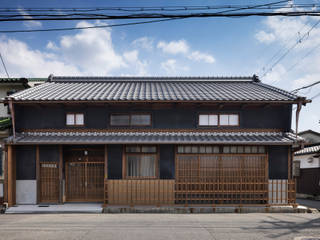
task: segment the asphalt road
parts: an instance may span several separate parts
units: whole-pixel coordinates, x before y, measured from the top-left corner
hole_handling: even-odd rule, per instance
[[[0,215],[0,239],[10,240],[15,239],[33,240],[58,239],[88,239],[92,240],[105,239],[156,240],[161,239],[165,240],[176,239],[191,240],[206,239],[301,239],[302,236],[315,237],[320,237],[320,214],[78,214],[41,214],[25,215],[8,214],[4,215]]]

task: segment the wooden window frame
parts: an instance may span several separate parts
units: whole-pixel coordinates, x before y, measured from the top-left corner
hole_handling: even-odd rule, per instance
[[[159,168],[159,158],[160,160],[159,146],[157,145],[147,145],[141,144],[143,145],[124,145],[123,149],[122,160],[122,179],[135,180],[141,180],[156,179],[160,179]],[[147,156],[154,155],[156,156],[155,169],[155,176],[144,177],[138,176],[137,177],[133,176],[127,176],[127,157],[128,155],[137,156]],[[156,152],[152,153],[143,153],[141,150],[143,146],[152,146],[156,147]],[[140,148],[140,152],[126,152],[126,147],[128,146],[139,146]]]
[[[187,155],[262,155],[267,154],[268,150],[267,151],[267,146],[263,145],[241,145],[243,144],[237,145],[231,145],[227,144],[223,145],[207,144],[178,144],[176,147],[176,154]],[[208,146],[215,147],[219,147],[219,153],[212,152],[210,153],[204,152],[206,153],[200,153],[199,149],[201,148],[199,147],[206,147]],[[180,146],[187,147],[187,146],[192,148],[192,147],[196,146],[198,147],[198,151],[197,153],[193,153],[192,151],[188,153],[183,152],[179,152],[178,150]],[[238,146],[246,147],[250,147],[250,153],[245,153],[244,151],[241,153],[238,152]],[[230,153],[225,153],[223,152],[223,148],[227,146],[230,147]],[[233,153],[231,153],[231,147],[232,147],[235,146],[237,147],[237,152]],[[260,146],[264,147],[264,152],[262,153],[259,152],[259,147],[262,147]],[[252,152],[252,147],[257,147],[257,152],[255,153]]]
[[[66,115],[65,119],[66,123],[65,123],[67,127],[84,127],[85,125],[85,114],[82,112],[67,112]],[[78,114],[82,114],[83,116],[83,124],[76,124],[76,115]],[[68,115],[73,115],[74,120],[74,124],[69,124],[67,123],[67,119]]]
[[[111,113],[109,116],[109,125],[112,127],[151,127],[152,125],[152,114],[148,112],[140,112],[138,113]],[[142,125],[132,125],[131,122],[132,115],[149,115],[150,117],[150,124]],[[113,125],[111,122],[111,117],[115,115],[127,115],[129,118],[129,125]]]
[[[218,113],[198,113],[197,126],[200,128],[209,128],[226,127],[239,127],[240,125],[240,114],[238,113],[230,112],[226,113],[224,112],[220,112]],[[220,115],[237,115],[238,117],[238,124],[236,125],[221,125],[220,122]],[[217,125],[200,125],[200,115],[208,115],[209,118],[209,115],[217,115],[218,117],[218,121]]]

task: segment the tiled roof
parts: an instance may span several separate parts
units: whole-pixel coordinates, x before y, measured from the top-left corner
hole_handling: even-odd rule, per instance
[[[304,155],[316,153],[320,153],[320,143],[319,145],[309,146],[311,147],[306,147],[301,150],[298,151],[293,154],[296,155]]]
[[[24,78],[0,78],[0,83],[21,83],[26,84],[28,81],[28,79]]]
[[[9,96],[16,101],[218,101],[240,101],[244,102],[251,101],[268,101],[266,102],[283,101],[295,102],[299,97],[286,91],[264,84],[255,78],[250,77],[244,78],[185,77],[181,78],[175,77],[56,77],[50,76],[48,81],[43,84]]]
[[[292,145],[296,140],[295,136],[291,133],[271,132],[191,132],[165,132],[161,131],[157,132],[81,132],[40,132],[25,132],[17,135],[15,141],[10,136],[7,140],[8,143],[15,144],[95,144],[114,144],[118,143],[131,144],[152,144],[156,143],[169,144],[253,144],[276,145]],[[302,139],[298,137],[298,142]]]

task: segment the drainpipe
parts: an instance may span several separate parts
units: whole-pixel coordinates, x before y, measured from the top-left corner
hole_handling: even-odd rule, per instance
[[[9,99],[9,106],[11,114],[12,122],[13,138],[14,143],[16,138],[15,123],[15,119],[14,106],[12,100],[13,99]]]

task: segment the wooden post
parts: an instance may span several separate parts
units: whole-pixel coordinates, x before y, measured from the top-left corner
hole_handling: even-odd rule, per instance
[[[104,206],[106,206],[108,202],[109,196],[108,192],[109,190],[108,183],[107,178],[108,180],[108,164],[107,149],[107,145],[104,145]]]
[[[63,194],[64,196],[63,189],[63,147],[61,144],[59,147],[59,203],[62,204],[63,202]]]
[[[40,203],[41,199],[40,198],[41,191],[40,190],[41,185],[40,184],[40,160],[39,145],[37,145],[36,148],[36,173],[37,189],[37,204]]]
[[[7,171],[8,181],[8,205],[9,207],[14,205],[16,204],[15,199],[15,191],[16,191],[15,187],[15,183],[16,179],[15,174],[16,169],[15,168],[15,160],[13,154],[13,149],[12,145],[8,145],[8,167],[7,165],[8,173]]]

